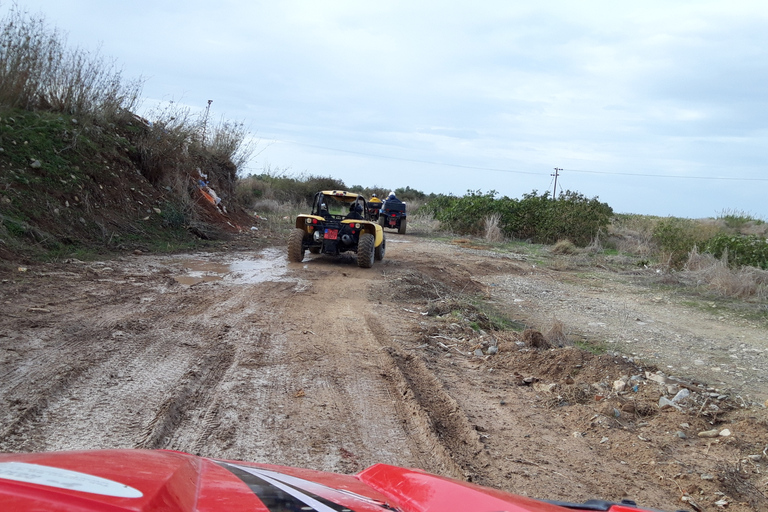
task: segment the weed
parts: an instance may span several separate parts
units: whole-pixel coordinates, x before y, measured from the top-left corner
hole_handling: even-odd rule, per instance
[[[552,325],[545,335],[546,340],[554,346],[562,347],[571,344],[571,343],[565,331],[565,325],[561,320],[554,319]]]
[[[499,224],[502,216],[498,213],[493,213],[485,217],[484,222],[484,237],[487,242],[492,243],[498,243],[503,241],[503,234]]]
[[[760,225],[766,223],[761,219],[756,218],[750,214],[741,210],[731,209],[723,209],[716,219],[723,221],[727,228],[739,232],[749,225],[754,224]]]
[[[586,338],[574,341],[574,345],[578,348],[585,351],[596,355],[600,355],[604,354],[608,352],[605,342],[594,340],[590,340]]]
[[[694,250],[690,254],[685,266],[686,276],[689,281],[695,281],[699,285],[704,284],[708,290],[715,292],[718,296],[746,299],[753,298],[757,300],[765,300],[768,296],[768,271],[753,267],[735,267],[729,266],[727,252],[719,259],[710,254],[700,254]]]

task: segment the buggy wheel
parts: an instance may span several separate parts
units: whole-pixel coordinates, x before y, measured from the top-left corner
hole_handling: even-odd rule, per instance
[[[407,219],[408,218],[404,217],[400,219],[400,224],[398,228],[398,233],[401,234],[405,234],[406,232]]]
[[[305,234],[304,230],[296,228],[290,233],[287,250],[288,261],[299,263],[304,259],[305,250],[303,246],[303,241]]]
[[[375,242],[375,238],[373,234],[365,233],[360,236],[359,240],[357,254],[359,268],[371,268],[374,262],[375,254],[374,255],[375,250],[374,246]]]
[[[384,259],[386,247],[386,238],[383,232],[382,241],[379,246],[375,248],[374,253],[374,258],[376,261],[380,261]]]

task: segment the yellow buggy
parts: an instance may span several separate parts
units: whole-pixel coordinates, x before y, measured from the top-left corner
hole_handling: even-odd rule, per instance
[[[317,192],[314,197],[310,214],[301,214],[297,216],[294,230],[290,234],[287,250],[288,259],[292,262],[302,262],[306,251],[315,254],[338,255],[345,252],[353,252],[357,254],[357,265],[362,268],[371,268],[374,262],[384,259],[386,242],[384,233],[381,226],[371,218],[367,203],[364,197],[353,192],[333,190]]]

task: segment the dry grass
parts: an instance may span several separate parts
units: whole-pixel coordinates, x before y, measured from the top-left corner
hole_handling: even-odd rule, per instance
[[[494,213],[484,218],[484,237],[487,242],[492,243],[498,243],[503,242],[504,238],[500,225],[501,215],[497,213]]]
[[[14,5],[0,24],[0,104],[5,107],[29,110],[49,110],[78,116],[83,120],[112,120],[132,111],[138,104],[142,83],[142,79],[126,81],[112,62],[106,60],[97,52],[68,48],[65,44],[66,39],[56,30],[48,27],[43,16],[32,17]]]
[[[174,185],[176,176],[187,177],[198,167],[209,175],[212,186],[222,195],[232,196],[238,167],[251,158],[257,142],[249,137],[243,124],[223,120],[212,126],[208,126],[208,108],[202,114],[192,114],[190,110],[172,102],[161,111],[148,113],[151,123],[133,114],[139,103],[142,79],[126,80],[112,62],[95,52],[67,46],[65,37],[54,28],[49,28],[43,16],[31,16],[14,5],[0,24],[0,106],[9,109],[21,109],[31,111],[51,111],[76,116],[78,126],[95,125],[121,121],[142,122],[143,138],[138,144],[142,173],[153,184]]]
[[[617,217],[609,227],[609,237],[613,240],[617,250],[622,253],[633,254],[643,258],[650,258],[657,250],[656,244],[652,240],[655,227],[660,219],[659,217],[655,217],[635,215],[623,215]]]
[[[560,240],[552,247],[551,252],[558,255],[570,255],[577,254],[579,251],[577,247],[569,240]]]
[[[429,235],[443,232],[440,222],[430,213],[425,213],[421,210],[414,208],[413,214],[410,202],[408,205],[408,233],[413,234],[417,233],[422,234]]]
[[[544,403],[549,408],[555,408],[573,404],[585,404],[595,402],[595,395],[592,389],[588,385],[582,384],[573,384],[575,385],[559,386],[554,390],[551,396],[546,399]]]
[[[752,267],[743,267],[736,269],[730,268],[727,262],[727,254],[721,259],[717,259],[709,254],[700,254],[695,248],[689,255],[684,269],[688,277],[703,285],[722,296],[735,298],[765,300],[768,296],[768,271]]]
[[[554,346],[563,347],[571,344],[565,331],[565,325],[561,320],[554,319],[552,325],[545,335],[545,338]]]

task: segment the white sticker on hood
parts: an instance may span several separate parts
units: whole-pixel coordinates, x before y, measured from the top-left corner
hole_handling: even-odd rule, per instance
[[[59,468],[20,462],[0,463],[0,478],[10,480],[48,486],[52,487],[108,496],[124,498],[138,498],[143,496],[142,492],[136,489],[118,482],[79,472]]]

